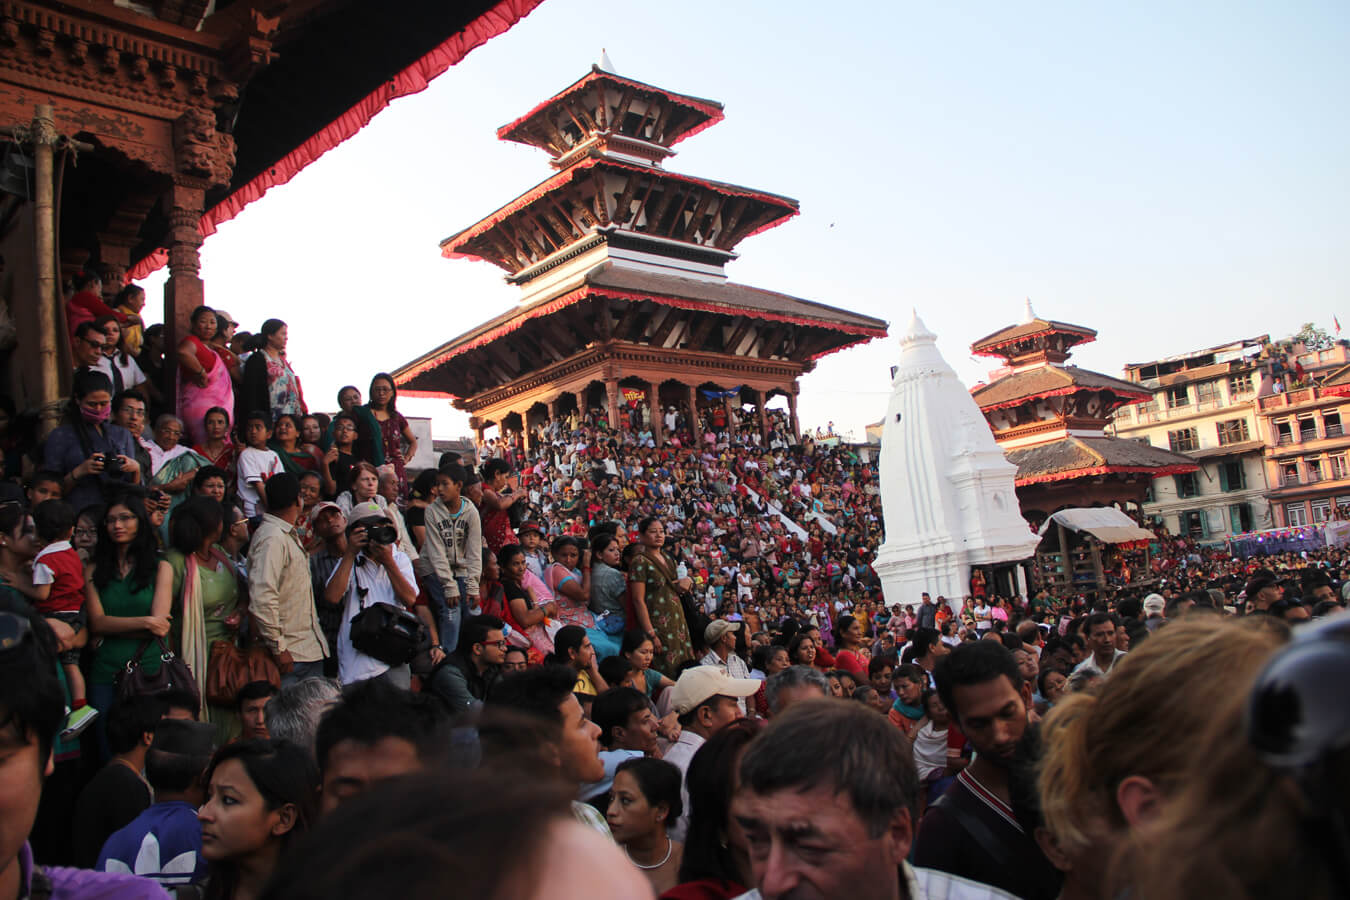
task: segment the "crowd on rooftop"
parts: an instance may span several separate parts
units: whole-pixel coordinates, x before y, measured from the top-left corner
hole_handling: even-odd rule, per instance
[[[616,429],[603,409],[575,409],[412,470],[417,444],[387,373],[339,391],[333,416],[310,410],[286,350],[288,325],[274,318],[249,335],[224,310],[199,308],[178,348],[139,319],[144,297],[131,286],[105,307],[97,278],[82,275],[67,298],[75,369],[66,420],[42,441],[1,401],[6,473],[0,505],[0,897],[432,897],[500,898],[1027,898],[1336,897],[1350,895],[1350,717],[1341,690],[1350,671],[1350,555],[1341,547],[1247,559],[1159,533],[1149,579],[1078,596],[995,596],[977,582],[968,597],[886,597],[872,564],[884,536],[876,467],[862,448],[794,433],[781,411],[759,418],[719,399],[697,408],[626,403]]]

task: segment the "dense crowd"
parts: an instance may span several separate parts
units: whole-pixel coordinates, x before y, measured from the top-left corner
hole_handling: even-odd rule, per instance
[[[1159,534],[1150,579],[1076,597],[1022,596],[885,597],[871,564],[883,536],[875,470],[857,447],[794,434],[783,414],[770,410],[767,426],[718,397],[696,408],[625,403],[616,428],[602,409],[575,409],[413,471],[416,443],[388,374],[338,392],[336,414],[311,413],[286,353],[287,325],[271,319],[250,336],[223,310],[195,310],[190,335],[167,351],[154,327],[142,329],[134,287],[104,308],[96,279],[83,277],[68,300],[76,368],[67,419],[41,443],[10,414],[2,437],[9,495],[0,506],[0,897],[291,897],[443,895],[489,898],[891,898],[1324,897],[1347,896],[1348,627],[1340,587],[1350,588],[1350,556],[1338,548],[1248,560]]]

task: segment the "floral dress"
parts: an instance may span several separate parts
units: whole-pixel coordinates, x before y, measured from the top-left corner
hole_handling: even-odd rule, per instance
[[[263,353],[266,359],[268,389],[273,423],[283,413],[300,416],[307,412],[298,378],[285,357],[274,357],[265,351],[257,351]]]
[[[688,627],[680,600],[674,585],[676,579],[668,561],[659,561],[645,551],[636,555],[630,565],[629,583],[645,585],[644,599],[652,626],[662,646],[662,652],[655,655],[651,666],[659,671],[674,672],[683,661],[695,658]]]
[[[403,433],[408,427],[407,421],[401,413],[396,412],[381,422],[376,416],[380,429],[385,459],[385,463],[393,465],[398,481],[400,502],[406,502],[408,495],[408,485],[406,475],[406,462],[403,449]]]

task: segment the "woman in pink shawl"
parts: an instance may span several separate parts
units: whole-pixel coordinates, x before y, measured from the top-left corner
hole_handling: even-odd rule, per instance
[[[227,365],[208,343],[214,337],[218,327],[218,321],[213,309],[203,306],[195,309],[190,319],[191,331],[177,347],[177,414],[184,427],[183,444],[190,446],[205,441],[204,421],[207,412],[213,408],[234,409],[233,384]]]

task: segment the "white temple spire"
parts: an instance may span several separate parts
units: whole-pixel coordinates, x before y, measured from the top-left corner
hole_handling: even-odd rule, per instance
[[[900,354],[884,423],[880,456],[880,488],[886,537],[874,565],[889,606],[918,604],[924,591],[947,597],[956,608],[970,592],[971,567],[1023,560],[1032,555],[1038,541],[1020,514],[1014,483],[1016,467],[1006,459],[975,401],[936,347],[936,337],[914,311],[900,342]]]
[[[614,66],[607,53],[607,49],[603,48],[600,60],[598,64],[598,68],[603,71],[612,74],[617,74]]]
[[[1037,317],[1029,297],[1027,297],[1025,301],[1025,306],[1022,320],[1020,324],[1028,324],[1034,321]]]

